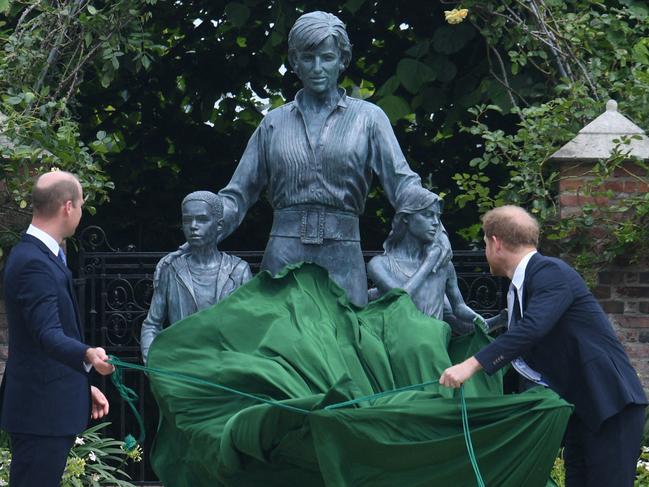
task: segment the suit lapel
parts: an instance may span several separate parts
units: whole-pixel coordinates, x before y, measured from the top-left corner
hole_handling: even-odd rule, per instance
[[[525,274],[523,284],[522,294],[523,298],[523,302],[522,306],[523,310],[523,315],[527,306],[528,300],[528,289],[529,277],[535,269],[539,262],[539,261],[543,256],[538,252],[531,257],[525,270]]]

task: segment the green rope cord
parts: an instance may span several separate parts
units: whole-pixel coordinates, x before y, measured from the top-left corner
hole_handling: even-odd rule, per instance
[[[468,415],[466,403],[464,395],[464,389],[463,385],[460,385],[460,396],[462,423],[465,442],[470,462],[474,472],[478,486],[479,487],[485,487],[484,481],[481,475],[473,447],[468,420]]]
[[[324,407],[325,410],[332,410],[360,403],[360,402],[371,401],[385,396],[392,395],[396,393],[411,390],[419,389],[439,383],[439,380],[432,380],[423,383],[407,386],[386,391],[342,402],[329,405]]]
[[[144,443],[145,433],[143,421],[133,403],[138,400],[138,396],[134,391],[123,384],[121,380],[122,369],[129,369],[141,371],[147,374],[166,376],[185,382],[217,389],[223,391],[244,397],[269,405],[305,415],[311,414],[312,411],[269,399],[194,377],[166,370],[149,367],[122,361],[116,357],[110,355],[108,362],[115,366],[115,371],[112,375],[112,381],[121,396],[129,405],[138,422],[140,430],[139,443]],[[468,420],[468,416],[463,386],[460,385],[460,401],[463,432],[469,459],[475,475],[478,487],[485,487],[473,448]],[[424,388],[431,385],[437,384],[440,380],[432,380],[426,382],[394,389],[354,399],[325,406],[324,410],[333,410],[363,402],[370,401],[400,392]],[[133,437],[129,434],[125,440],[125,448],[136,448],[138,443],[132,444]]]
[[[140,433],[137,442],[132,435],[127,435],[124,440],[124,448],[128,453],[136,449],[138,445],[143,443],[145,439],[145,429],[142,417],[137,410],[134,403],[139,399],[139,396],[131,389],[124,385],[121,378],[121,369],[116,368],[111,377],[111,381],[116,388],[122,398],[125,400],[132,411],[138,423]]]

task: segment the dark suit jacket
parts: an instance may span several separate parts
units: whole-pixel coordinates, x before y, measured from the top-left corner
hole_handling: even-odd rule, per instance
[[[5,386],[0,426],[8,432],[49,436],[75,435],[86,428],[90,414],[90,389],[88,375],[83,366],[85,352],[88,347],[82,343],[82,330],[76,302],[73,293],[70,270],[41,241],[30,235],[25,235],[12,250],[6,262],[4,278],[5,302],[9,328],[9,355],[5,372]]]
[[[536,253],[527,264],[523,286],[523,318],[475,356],[488,374],[493,373],[519,356],[542,375],[543,380],[563,398],[575,406],[575,412],[592,430],[597,430],[603,421],[622,410],[628,404],[648,404],[640,381],[604,312],[577,272],[560,259],[546,257]]]

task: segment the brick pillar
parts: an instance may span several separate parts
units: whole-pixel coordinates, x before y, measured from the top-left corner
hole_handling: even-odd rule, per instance
[[[624,266],[612,265],[598,274],[597,284],[593,290],[595,296],[599,301],[614,327],[642,381],[645,390],[649,391],[649,263]],[[563,162],[560,167],[559,200],[560,218],[569,218],[580,213],[582,205],[590,203],[606,204],[609,200],[604,197],[588,197],[583,194],[586,188],[592,188],[593,175],[590,171],[592,164],[583,162],[569,163]],[[613,200],[628,196],[645,194],[649,188],[636,177],[640,168],[631,162],[619,168],[598,190],[612,190],[614,194]]]

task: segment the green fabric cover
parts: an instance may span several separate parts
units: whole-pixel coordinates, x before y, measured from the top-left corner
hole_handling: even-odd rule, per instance
[[[181,373],[310,410],[309,414],[285,410],[246,398],[162,376],[150,375],[151,386],[161,411],[161,422],[152,454],[153,468],[166,487],[262,486],[476,486],[476,482],[463,437],[459,392],[436,385],[421,390],[402,392],[348,408],[323,410],[326,405],[439,378],[442,371],[483,347],[491,339],[479,331],[467,337],[452,338],[449,325],[420,314],[406,293],[396,290],[362,309],[350,305],[343,291],[329,279],[325,270],[309,263],[290,268],[275,278],[263,272],[227,299],[164,330],[155,340],[149,352],[149,366]],[[540,387],[519,395],[503,396],[501,374],[490,377],[481,372],[464,385],[474,451],[486,486],[545,486],[572,408],[551,391]]]

